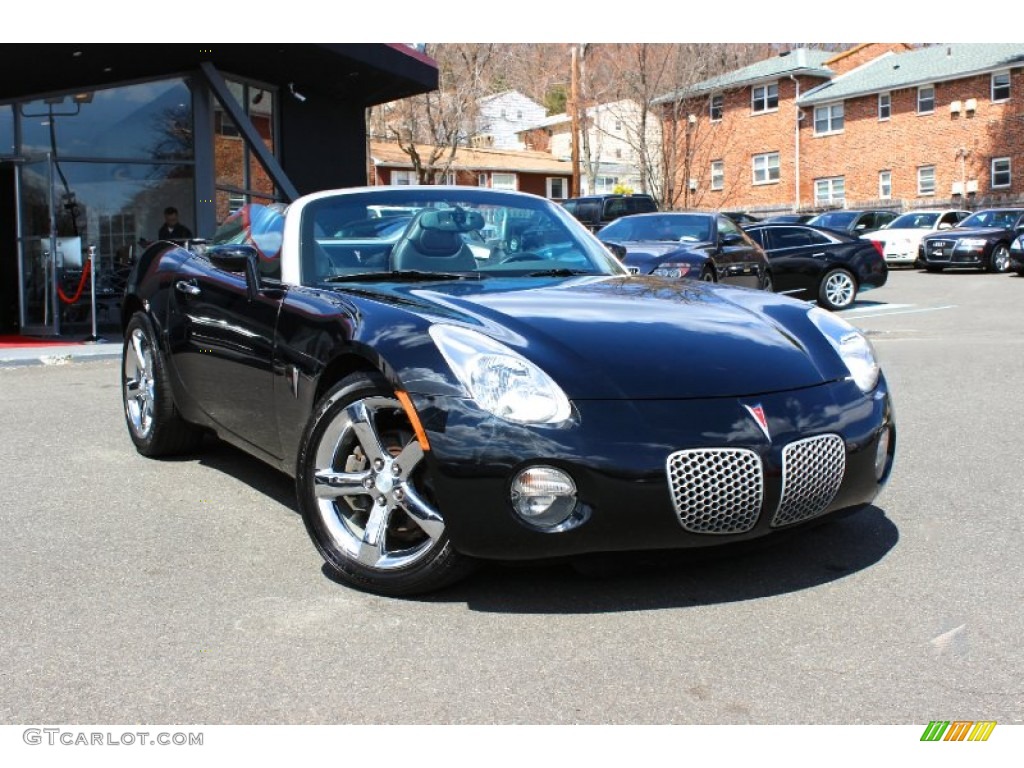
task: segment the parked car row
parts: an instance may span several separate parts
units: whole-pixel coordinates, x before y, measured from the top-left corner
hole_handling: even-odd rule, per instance
[[[888,272],[879,243],[839,232],[797,224],[760,224],[741,229],[728,215],[708,212],[681,212],[625,216],[601,230],[597,235],[612,251],[617,253],[632,273],[673,278],[688,278],[770,290],[812,300],[831,310],[845,309],[853,304],[859,292],[885,284]]]

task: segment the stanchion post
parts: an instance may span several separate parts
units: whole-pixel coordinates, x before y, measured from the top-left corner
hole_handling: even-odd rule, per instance
[[[98,336],[97,318],[96,297],[96,266],[95,262],[96,248],[95,244],[88,247],[88,254],[90,273],[91,313],[91,335],[86,338],[86,341],[93,342],[98,342],[105,341]]]

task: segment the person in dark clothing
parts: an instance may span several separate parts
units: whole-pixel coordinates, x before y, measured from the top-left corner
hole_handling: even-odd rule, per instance
[[[193,238],[192,232],[184,225],[179,222],[178,217],[178,210],[174,207],[167,207],[164,211],[164,224],[160,229],[158,235],[158,240],[182,241]]]

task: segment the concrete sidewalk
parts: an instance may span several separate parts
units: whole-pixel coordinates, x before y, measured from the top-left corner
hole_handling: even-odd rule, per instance
[[[55,365],[78,361],[85,361],[120,358],[122,351],[122,341],[115,333],[111,338],[104,337],[101,341],[62,345],[50,344],[34,346],[6,347],[0,348],[0,367],[35,365]]]

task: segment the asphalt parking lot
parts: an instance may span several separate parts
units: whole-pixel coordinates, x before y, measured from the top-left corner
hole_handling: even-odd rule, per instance
[[[217,442],[193,459],[154,462],[135,454],[120,410],[119,367],[115,360],[0,368],[0,449],[4,468],[0,501],[0,723],[432,723],[923,724],[938,718],[1024,723],[1024,613],[1020,609],[1024,568],[1024,486],[1020,481],[1020,448],[1024,422],[1017,395],[1024,377],[1024,277],[896,270],[884,288],[866,294],[844,316],[871,335],[896,398],[899,455],[890,485],[870,509],[752,554],[696,561],[673,556],[638,555],[592,558],[579,565],[490,566],[471,580],[427,599],[393,600],[356,592],[326,579],[294,505],[291,480]]]

